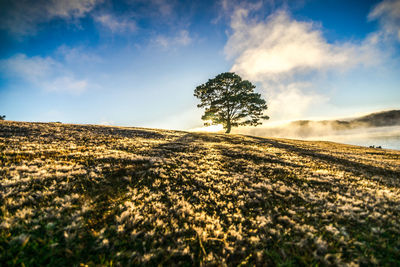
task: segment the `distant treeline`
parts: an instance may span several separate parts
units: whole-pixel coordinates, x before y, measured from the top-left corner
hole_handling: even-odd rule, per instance
[[[317,127],[315,126],[324,127],[329,127],[333,130],[342,130],[359,128],[368,127],[379,127],[400,125],[400,110],[393,110],[389,111],[386,111],[374,113],[361,117],[352,119],[342,120],[334,120],[314,121],[304,120],[291,122],[291,126],[304,127]]]
[[[325,136],[335,134],[341,131],[362,129],[380,127],[395,126],[400,125],[400,110],[393,110],[389,111],[386,111],[374,113],[361,117],[335,120],[323,120],[321,121],[305,120],[294,121],[284,125],[274,127],[250,129],[246,130],[245,134],[261,136],[296,138],[304,138],[314,136]]]

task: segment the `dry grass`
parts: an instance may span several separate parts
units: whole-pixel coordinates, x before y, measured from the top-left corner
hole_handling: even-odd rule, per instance
[[[0,203],[1,207],[0,242],[0,265],[80,265],[152,265],[156,264],[205,265],[341,265],[356,264],[400,265],[400,151],[371,149],[325,142],[312,142],[278,139],[267,139],[235,135],[200,134],[184,132],[112,127],[12,122],[2,121],[0,125]]]

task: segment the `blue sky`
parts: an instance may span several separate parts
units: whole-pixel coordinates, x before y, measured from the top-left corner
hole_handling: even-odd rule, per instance
[[[54,121],[179,129],[189,129],[201,126],[201,110],[196,108],[197,100],[193,95],[195,87],[222,72],[233,71],[257,85],[257,89],[267,100],[271,122],[296,119],[346,117],[378,110],[400,108],[400,0],[373,1],[311,0],[287,1],[271,0],[261,1],[198,1],[134,0],[113,1],[109,0],[15,0],[2,0],[0,12],[0,114],[6,115],[7,119],[21,121]]]

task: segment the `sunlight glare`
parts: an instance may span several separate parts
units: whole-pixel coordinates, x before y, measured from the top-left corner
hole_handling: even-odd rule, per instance
[[[213,125],[201,127],[195,128],[190,130],[190,131],[197,132],[220,132],[224,130],[223,127],[223,125],[219,124],[217,125]]]

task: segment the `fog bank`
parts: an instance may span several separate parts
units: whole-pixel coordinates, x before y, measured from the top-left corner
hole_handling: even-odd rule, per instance
[[[255,128],[253,127],[247,127],[235,129],[234,133],[266,137],[274,137],[298,139],[309,140],[318,140],[333,141],[342,143],[366,146],[379,146],[390,149],[400,149],[400,110],[392,110],[390,111],[383,111],[370,114],[362,117],[334,120],[314,121],[307,120],[295,121],[278,124],[271,124]]]

